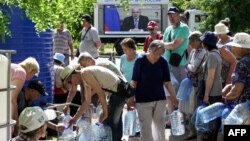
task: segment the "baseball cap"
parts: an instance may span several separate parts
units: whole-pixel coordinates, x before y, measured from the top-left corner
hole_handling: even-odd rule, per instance
[[[157,22],[153,21],[149,21],[147,25],[147,28],[154,28],[158,26]]]
[[[91,16],[88,14],[86,14],[82,16],[82,19],[84,19],[88,22],[90,23],[91,21]]]
[[[41,81],[37,80],[31,80],[28,85],[27,88],[33,89],[38,91],[41,95],[46,96],[48,96],[48,94],[49,93],[45,92],[45,88]]]
[[[59,53],[55,53],[55,56],[54,54],[53,59],[60,61],[63,65],[65,57],[63,54]]]
[[[38,129],[44,125],[45,125],[46,121],[48,121],[48,118],[46,114],[41,108],[37,106],[32,106],[34,107],[26,107],[21,113],[19,117],[19,126],[20,132],[25,133],[27,133],[35,130]]]
[[[167,14],[179,13],[179,9],[176,7],[171,7],[168,9],[168,13]]]

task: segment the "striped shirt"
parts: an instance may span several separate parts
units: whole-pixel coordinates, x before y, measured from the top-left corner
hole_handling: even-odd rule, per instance
[[[65,28],[62,32],[58,32],[58,30],[56,29],[53,34],[53,53],[56,53],[69,54],[69,45],[72,44],[72,38],[70,32],[66,29]]]

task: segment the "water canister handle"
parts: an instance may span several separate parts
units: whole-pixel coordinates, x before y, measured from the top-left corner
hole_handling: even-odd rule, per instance
[[[178,110],[178,107],[176,106],[175,105],[174,110]]]

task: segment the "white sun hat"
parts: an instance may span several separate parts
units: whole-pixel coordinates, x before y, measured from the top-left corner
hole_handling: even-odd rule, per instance
[[[250,35],[246,33],[242,32],[238,33],[236,33],[232,42],[227,43],[226,45],[236,47],[245,48],[250,49]]]
[[[19,117],[19,126],[20,132],[25,133],[27,133],[35,130],[38,129],[44,125],[45,125],[46,121],[48,121],[49,120],[46,114],[41,108],[37,106],[32,106],[34,107],[26,107],[21,113]]]
[[[222,23],[217,23],[219,24],[216,24],[214,28],[215,28],[214,34],[218,34],[216,35],[221,34],[227,34],[229,31],[228,27]]]

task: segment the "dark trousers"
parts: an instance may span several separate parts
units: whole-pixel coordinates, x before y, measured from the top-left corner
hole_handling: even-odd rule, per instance
[[[108,117],[105,122],[111,127],[112,133],[112,140],[115,141],[121,141],[121,140],[123,133],[122,115],[123,109],[125,102],[125,98],[120,96],[117,94],[111,94],[110,98],[109,96],[108,109]]]

